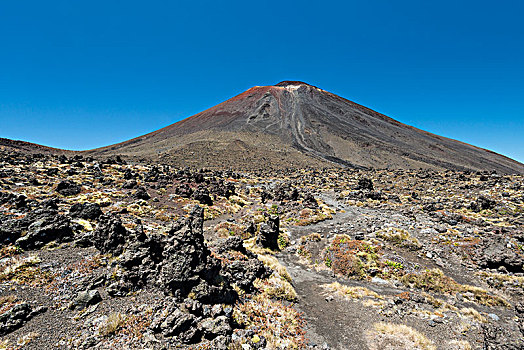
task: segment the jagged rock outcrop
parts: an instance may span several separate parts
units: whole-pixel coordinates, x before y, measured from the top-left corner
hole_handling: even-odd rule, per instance
[[[0,221],[0,243],[5,244],[14,243],[24,249],[36,249],[52,241],[65,242],[73,240],[73,232],[70,225],[70,219],[66,216],[58,214],[56,209],[43,207],[31,211],[21,219],[9,219]]]
[[[98,204],[94,203],[76,203],[71,207],[69,212],[72,217],[78,217],[78,218],[94,220],[103,215],[103,213]]]
[[[279,234],[280,220],[277,215],[272,215],[268,217],[267,222],[262,223],[260,226],[259,233],[257,237],[257,244],[264,248],[267,248],[273,250],[278,250],[278,240]]]

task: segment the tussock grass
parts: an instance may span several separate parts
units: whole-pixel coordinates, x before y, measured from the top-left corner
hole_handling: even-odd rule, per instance
[[[413,250],[421,249],[421,245],[417,238],[411,236],[409,232],[405,230],[398,228],[390,227],[390,228],[379,231],[376,234],[376,236],[385,240],[391,242],[396,245],[407,248]]]
[[[0,350],[6,350],[10,348],[9,342],[10,341],[6,339],[4,340],[0,340]]]
[[[281,277],[289,282],[293,281],[292,280],[287,270],[283,265],[278,262],[278,259],[273,256],[260,254],[259,256],[258,254],[258,259],[264,263],[264,265],[268,266],[270,268],[280,275],[280,277]]]
[[[483,316],[476,310],[472,308],[462,308],[461,310],[460,308],[460,313],[464,316],[471,318],[476,321],[482,323],[487,323],[487,319]]]
[[[40,336],[40,334],[36,332],[31,332],[22,336],[17,339],[17,346],[18,346],[22,348],[30,343],[36,338]]]
[[[293,302],[297,300],[297,293],[291,284],[292,280],[286,268],[273,256],[258,254],[258,259],[263,262],[266,267],[272,268],[273,272],[270,278],[263,280],[257,279],[254,285],[263,292],[266,297],[271,298],[286,300]]]
[[[293,302],[297,300],[297,294],[295,290],[291,284],[287,280],[273,276],[269,278],[264,280],[257,279],[254,283],[254,286],[260,290],[267,297],[271,299],[276,299],[285,300]]]
[[[244,241],[244,247],[250,251],[258,255],[273,255],[276,253],[271,250],[267,248],[263,248],[258,246],[256,243],[256,237],[254,237]]]
[[[469,285],[461,285],[451,278],[447,276],[439,269],[428,269],[420,273],[415,274],[413,273],[402,276],[401,280],[406,286],[420,289],[426,291],[430,291],[443,294],[455,294],[459,292],[472,294],[474,299],[472,301],[488,306],[499,306],[510,307],[511,305],[507,300],[497,295],[492,295],[482,288]]]
[[[402,350],[406,349],[417,350],[436,350],[434,343],[421,333],[406,325],[382,322],[378,322],[373,325],[373,329],[367,332],[366,337],[368,344],[370,350],[388,349],[389,350]]]
[[[256,335],[265,337],[268,343],[266,348],[273,349],[301,349],[305,348],[306,342],[304,337],[305,333],[305,322],[299,313],[291,307],[285,305],[281,302],[269,299],[260,294],[251,298],[246,299],[242,302],[235,305],[233,316],[240,325],[256,330]]]
[[[15,255],[4,259],[0,265],[0,282],[10,280],[19,283],[33,283],[44,282],[46,276],[39,269],[34,266],[41,262],[37,255],[31,255],[23,257]]]
[[[246,239],[251,238],[251,235],[245,231],[245,226],[230,222],[225,221],[227,222],[218,223],[214,228],[215,232],[219,235],[219,237],[239,236],[243,239]]]
[[[488,272],[484,271],[481,271],[476,274],[486,279],[489,285],[496,288],[502,288],[509,284],[515,285],[521,288],[524,288],[524,277],[519,276],[515,276],[504,274]]]
[[[108,337],[115,334],[126,322],[126,316],[118,312],[109,315],[105,321],[100,324],[99,329],[99,334],[104,337]]]
[[[360,299],[366,297],[381,299],[380,295],[372,291],[367,288],[358,286],[354,287],[348,286],[343,285],[335,281],[334,283],[322,285],[321,287],[329,291],[334,292],[347,298],[352,299]]]

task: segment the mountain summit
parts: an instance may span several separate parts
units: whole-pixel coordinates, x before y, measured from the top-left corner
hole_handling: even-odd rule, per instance
[[[429,133],[401,123],[384,115],[334,94],[300,81],[284,81],[272,86],[256,86],[214,107],[159,130],[125,142],[90,151],[97,155],[123,154],[148,159],[162,159],[176,164],[209,167],[260,168],[274,168],[339,165],[359,168],[366,167],[405,169],[429,168],[434,169],[491,170],[524,173],[524,165],[499,154],[461,142]]]

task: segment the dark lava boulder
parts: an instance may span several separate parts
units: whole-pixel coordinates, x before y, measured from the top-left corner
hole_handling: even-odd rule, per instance
[[[24,249],[32,249],[39,248],[52,241],[65,242],[73,240],[73,233],[70,225],[70,221],[68,217],[51,212],[44,212],[39,216],[27,227],[27,233],[16,241],[17,245]]]
[[[78,218],[94,220],[103,215],[99,205],[95,203],[76,203],[71,207],[69,212],[72,217],[78,217]]]
[[[126,165],[127,163],[118,155],[117,155],[113,157],[110,157],[102,161],[101,164],[110,165]]]
[[[264,248],[268,248],[272,250],[278,250],[279,225],[280,221],[278,216],[272,215],[268,217],[267,222],[261,224],[260,227],[259,233],[257,237],[257,244]]]
[[[247,256],[251,256],[253,254],[244,247],[243,242],[244,242],[242,238],[238,236],[235,236],[225,239],[217,244],[215,248],[215,251],[220,254],[229,251],[237,251]]]
[[[367,191],[364,193],[364,197],[367,198],[374,200],[382,200],[384,197],[380,191]]]
[[[18,219],[11,219],[0,221],[0,243],[5,244],[15,243],[24,249],[33,249],[38,248],[52,241],[64,242],[73,240],[73,232],[70,226],[70,221],[68,217],[61,215],[54,209],[41,208],[32,211],[22,218]]]
[[[28,208],[27,207],[28,203],[27,202],[27,197],[24,195],[19,195],[15,198],[14,203],[15,207],[18,209]]]
[[[234,236],[220,242],[214,247],[214,251],[230,259],[231,263],[226,264],[223,269],[223,272],[230,282],[247,292],[251,292],[254,290],[253,283],[257,278],[266,278],[271,274],[270,270],[260,261],[258,260],[256,255],[244,247],[242,237]],[[235,260],[233,256],[227,256],[231,252],[241,252],[248,260]]]
[[[128,233],[126,229],[119,218],[115,216],[101,216],[99,225],[93,233],[93,245],[104,254],[110,253],[115,256],[120,255],[123,251],[123,249]]]
[[[132,179],[126,181],[125,182],[122,186],[122,188],[127,189],[131,189],[136,188],[138,184],[136,180]]]
[[[363,177],[359,179],[358,182],[356,189],[359,190],[366,190],[373,191],[374,187],[371,179],[364,177]]]
[[[124,295],[129,292],[156,285],[158,277],[158,271],[163,258],[162,254],[165,243],[165,236],[158,234],[145,235],[142,225],[138,221],[136,229],[126,233],[125,251],[119,258],[118,264],[116,269],[117,273],[116,277],[117,281],[108,288],[108,292],[113,295]]]
[[[227,183],[223,181],[215,181],[210,184],[209,188],[211,193],[219,196],[224,197],[229,199],[230,196],[234,195],[236,190],[234,184],[229,182]]]
[[[315,209],[317,209],[319,206],[317,201],[315,198],[311,193],[308,193],[304,195],[303,204],[306,208]]]
[[[40,207],[43,209],[54,210],[58,210],[58,204],[56,199],[47,199],[40,202]]]
[[[484,339],[483,350],[519,350],[524,349],[524,339],[514,332],[508,331],[508,329],[492,323],[487,324],[483,324],[481,329]]]
[[[296,188],[287,183],[285,184],[280,184],[274,189],[273,194],[273,198],[277,201],[281,202],[286,201],[296,201],[300,198],[300,194]]]
[[[140,187],[133,193],[133,197],[137,199],[148,200],[151,198],[151,197],[144,187]]]
[[[161,332],[166,337],[176,336],[178,341],[182,343],[189,344],[198,342],[202,336],[198,326],[199,317],[189,312],[185,312],[181,310],[175,305],[168,305],[166,314],[161,314],[155,318],[155,320],[151,326],[154,332]]]
[[[185,183],[180,185],[175,188],[175,194],[176,194],[184,198],[189,198],[192,196],[193,192],[192,188],[187,184],[186,185]]]
[[[262,190],[260,196],[261,194],[261,202],[264,204],[269,200],[273,198],[272,194],[269,192],[265,190]]]
[[[16,198],[16,195],[13,194],[8,192],[1,192],[0,190],[0,204],[3,204],[8,203]]]
[[[269,276],[270,274],[269,270],[266,268],[262,262],[255,258],[245,261],[235,260],[225,266],[224,273],[232,283],[233,283],[243,290],[249,293],[254,291],[253,282],[258,278],[264,278]]]
[[[0,316],[0,336],[3,336],[7,334],[12,332],[21,327],[27,322],[35,316],[48,310],[44,307],[34,309],[27,303],[23,302],[21,303],[15,304],[10,309],[1,308],[6,311],[1,311]]]
[[[483,245],[484,247],[481,251],[477,260],[480,266],[484,268],[489,268],[496,269],[503,268],[510,272],[524,272],[524,257],[513,250],[507,247],[507,241],[502,237],[494,237],[490,239],[486,239]]]
[[[124,173],[123,177],[125,180],[129,180],[134,179],[137,177],[136,173],[135,173],[130,169],[126,169],[126,171]]]
[[[481,211],[482,210],[492,209],[495,207],[496,203],[495,201],[488,198],[484,196],[480,196],[476,201],[471,203],[469,207],[472,211],[477,212]]]
[[[229,284],[224,283],[225,277],[221,275],[221,266],[218,260],[211,256],[211,252],[204,243],[203,228],[203,209],[197,206],[191,213],[189,217],[177,221],[166,235],[156,234],[146,235],[139,223],[134,231],[128,231],[117,217],[108,218],[104,217],[94,234],[95,246],[103,253],[110,253],[115,256],[120,255],[115,267],[115,274],[108,279],[115,281],[109,288],[108,293],[115,295],[124,295],[131,291],[146,287],[154,286],[162,290],[165,294],[173,296],[178,299],[182,298],[191,293],[194,299],[204,303],[215,302],[233,302],[236,298],[236,294]]]
[[[102,298],[98,290],[94,289],[92,290],[87,290],[79,292],[76,297],[71,303],[69,306],[70,310],[71,309],[79,308],[82,309],[88,306],[94,305],[102,301]]]
[[[59,193],[64,196],[71,196],[76,195],[80,193],[82,189],[81,186],[71,181],[66,180],[61,182],[56,186],[56,191]]]
[[[191,291],[195,299],[205,303],[214,302],[231,302],[236,298],[236,294],[228,284],[218,282],[225,277],[220,275],[221,266],[218,260],[212,257],[210,251],[204,242],[203,229],[203,221],[204,213],[203,208],[196,206],[187,219],[178,221],[169,231],[163,254],[163,260],[161,265],[159,282],[167,294],[176,296],[185,295]]]
[[[204,186],[200,186],[193,192],[192,197],[193,199],[197,200],[202,204],[210,206],[213,205],[213,201],[209,193],[208,189]]]

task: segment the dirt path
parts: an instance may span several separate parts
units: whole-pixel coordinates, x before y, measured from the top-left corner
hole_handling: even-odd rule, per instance
[[[382,321],[406,324],[422,332],[435,341],[438,349],[447,349],[448,336],[457,333],[451,324],[442,323],[436,324],[423,320],[408,311],[398,312],[397,307],[403,307],[394,303],[396,296],[408,289],[382,280],[370,281],[350,280],[335,276],[329,269],[319,269],[311,267],[294,253],[293,248],[280,252],[277,257],[282,265],[286,267],[293,280],[293,285],[298,295],[297,309],[302,312],[307,322],[307,337],[311,348],[327,349],[356,350],[368,349],[366,334],[376,322]],[[365,231],[368,225],[376,218],[391,214],[379,209],[352,207],[336,199],[335,192],[326,192],[319,197],[331,207],[337,209],[337,213],[333,215],[333,219],[320,222],[306,227],[294,226],[289,227],[290,239],[296,242],[303,236],[313,233],[321,233],[323,242],[337,233],[346,233],[352,235],[358,232]],[[365,306],[361,300],[350,300],[337,296],[333,297],[321,286],[337,282],[344,285],[364,287],[380,295],[387,305],[383,308]],[[392,310],[388,315],[384,315],[384,310]],[[412,260],[417,256],[410,256]]]
[[[306,336],[312,347],[338,349],[367,349],[363,331],[376,321],[383,319],[379,313],[371,313],[359,303],[337,298],[330,300],[327,293],[321,286],[337,281],[348,284],[348,282],[343,282],[328,270],[318,271],[301,263],[296,255],[288,251],[283,251],[277,256],[279,260],[287,269],[293,280],[293,285],[299,297],[297,305],[297,309],[303,313],[308,325]],[[355,208],[345,206],[337,201],[332,193],[327,193],[320,198],[332,208],[343,208],[344,212],[336,213],[332,220],[325,221],[306,227],[295,226],[290,228],[290,235],[292,240],[296,240],[303,236],[313,232],[326,234],[330,231],[339,228],[345,223],[362,214]],[[394,289],[375,286],[368,286],[380,294],[398,292]]]

